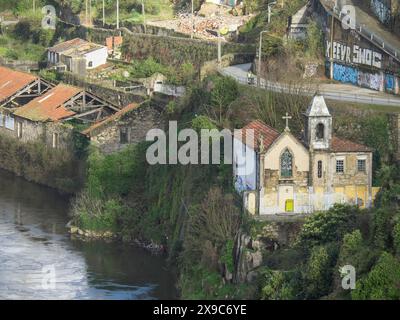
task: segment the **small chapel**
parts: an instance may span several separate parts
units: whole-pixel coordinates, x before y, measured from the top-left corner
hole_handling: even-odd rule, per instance
[[[336,203],[344,203],[356,205],[362,208],[367,208],[371,206],[378,189],[372,187],[372,150],[366,146],[334,136],[332,123],[333,119],[323,96],[316,93],[304,115],[305,125],[304,135],[297,137],[290,131],[289,121],[291,117],[286,113],[286,127],[283,132],[279,132],[275,129],[258,120],[251,122],[242,129],[243,134],[234,136],[233,168],[235,181],[235,189],[243,196],[245,208],[253,215],[271,215],[310,214],[316,211],[326,211]],[[253,139],[245,139],[249,131],[252,135]],[[238,161],[240,157],[245,157],[245,161]]]

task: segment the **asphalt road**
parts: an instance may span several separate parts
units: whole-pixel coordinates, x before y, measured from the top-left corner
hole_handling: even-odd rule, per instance
[[[305,87],[274,82],[261,79],[261,87],[267,90],[276,92],[301,94],[309,96],[313,96],[317,90],[327,99],[335,100],[345,102],[376,105],[400,107],[400,99],[395,96],[388,94],[355,86],[342,84],[334,84],[308,85]],[[247,74],[252,64],[241,64],[220,69],[219,72],[223,75],[232,77],[242,84],[249,85],[247,79]],[[257,86],[257,81],[255,78],[255,84],[251,86]]]

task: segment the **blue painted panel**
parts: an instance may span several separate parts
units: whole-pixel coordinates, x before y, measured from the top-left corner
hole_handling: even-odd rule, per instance
[[[358,72],[355,68],[338,64],[334,63],[334,80],[339,81],[345,83],[349,83],[357,85],[358,83]]]
[[[385,86],[386,90],[393,91],[395,88],[395,79],[393,75],[387,74],[385,76]]]

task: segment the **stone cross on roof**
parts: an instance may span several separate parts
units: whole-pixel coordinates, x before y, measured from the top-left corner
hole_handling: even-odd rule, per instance
[[[285,114],[287,115],[281,118],[285,120],[286,120],[286,124],[285,131],[290,131],[289,126],[289,120],[293,118],[292,117],[291,115],[290,117],[288,113]]]

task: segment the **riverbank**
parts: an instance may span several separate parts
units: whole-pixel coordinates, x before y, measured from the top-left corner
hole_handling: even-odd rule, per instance
[[[97,241],[101,240],[109,242],[120,242],[128,244],[134,244],[138,247],[144,249],[152,254],[159,255],[166,255],[167,249],[162,245],[147,241],[142,241],[138,239],[130,239],[124,238],[121,234],[117,234],[110,231],[97,231],[84,229],[80,229],[79,227],[72,225],[72,221],[71,221],[66,225],[68,229],[71,236],[81,239],[85,241]]]

